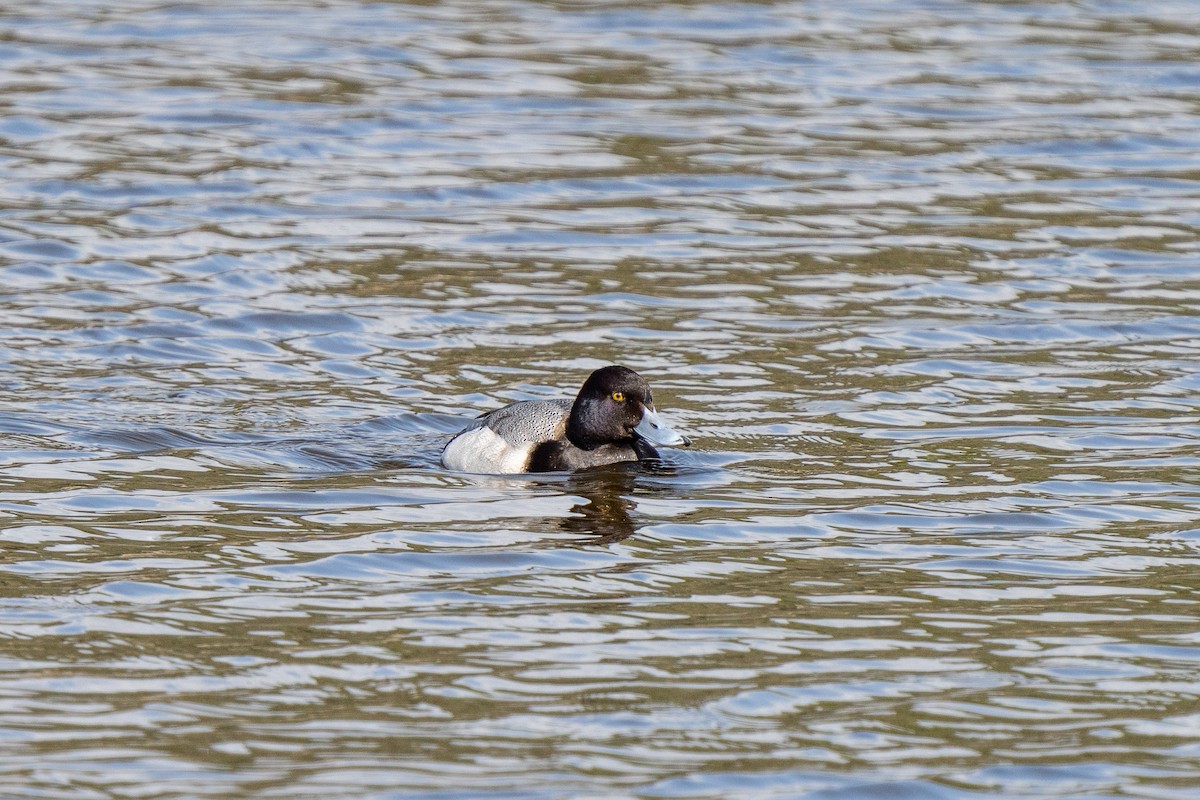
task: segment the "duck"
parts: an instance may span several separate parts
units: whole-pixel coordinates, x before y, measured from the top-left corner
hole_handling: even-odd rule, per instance
[[[577,470],[621,462],[657,460],[660,456],[657,447],[690,446],[692,441],[669,427],[656,412],[649,383],[634,370],[618,365],[609,365],[593,371],[573,398],[521,401],[480,415],[446,444],[441,455],[441,463],[451,470],[476,473],[507,474]]]

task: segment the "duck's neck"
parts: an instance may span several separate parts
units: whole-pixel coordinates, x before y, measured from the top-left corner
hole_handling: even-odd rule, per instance
[[[566,430],[567,439],[575,446],[586,451],[591,451],[605,444],[612,443],[610,439],[599,433],[599,410],[593,401],[576,398],[567,421]]]

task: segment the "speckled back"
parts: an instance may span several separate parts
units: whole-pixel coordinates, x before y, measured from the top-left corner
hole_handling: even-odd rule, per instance
[[[480,418],[479,423],[493,431],[513,447],[518,448],[564,437],[567,421],[573,401],[568,399],[554,399],[519,402],[494,411]]]

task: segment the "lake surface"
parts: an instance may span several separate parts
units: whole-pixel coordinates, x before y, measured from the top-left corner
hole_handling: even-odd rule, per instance
[[[34,0],[0,10],[0,796],[7,798],[766,798],[960,800],[983,798],[1194,798],[1200,783],[1200,12],[1194,2],[473,2]],[[617,361],[649,378],[662,416],[697,443],[653,469],[629,465],[583,474],[501,478],[450,473],[437,463],[441,445],[473,415],[518,399],[571,395],[591,369]]]

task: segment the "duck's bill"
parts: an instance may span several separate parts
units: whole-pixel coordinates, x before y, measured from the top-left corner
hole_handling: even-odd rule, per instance
[[[664,446],[679,446],[686,447],[691,445],[691,440],[675,431],[664,422],[653,408],[645,407],[640,423],[633,429],[635,434],[653,445]]]

